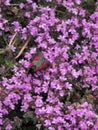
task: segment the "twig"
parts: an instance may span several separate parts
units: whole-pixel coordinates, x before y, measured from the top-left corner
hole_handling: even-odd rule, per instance
[[[8,6],[19,6],[19,4],[11,4]]]
[[[14,42],[13,41],[18,33],[16,32],[11,39],[8,46],[12,46],[10,45]]]
[[[26,41],[24,45],[21,49],[18,54],[15,58],[16,59],[20,57],[20,55],[21,55],[28,44],[30,40],[30,36],[27,41]]]

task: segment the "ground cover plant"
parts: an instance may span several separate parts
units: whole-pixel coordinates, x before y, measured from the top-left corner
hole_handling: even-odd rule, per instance
[[[98,130],[98,1],[90,0],[19,0],[21,1],[13,0],[0,0],[0,130]],[[49,62],[49,66],[44,69],[38,69],[29,73],[30,65],[35,56],[39,51],[44,56],[45,60]],[[34,63],[39,67],[40,62]]]

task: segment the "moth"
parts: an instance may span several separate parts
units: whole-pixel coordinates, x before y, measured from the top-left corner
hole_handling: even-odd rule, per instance
[[[29,73],[33,74],[32,75],[36,72],[40,71],[41,70],[47,69],[50,65],[50,62],[46,59],[45,58],[41,52],[38,52],[33,58],[33,59],[30,64],[29,71]]]

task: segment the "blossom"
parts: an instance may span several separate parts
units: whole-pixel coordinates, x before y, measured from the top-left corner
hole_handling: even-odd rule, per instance
[[[48,2],[52,2],[52,0],[45,0]]]
[[[6,0],[5,3],[6,6],[9,6],[10,4],[10,0]]]
[[[4,124],[3,123],[2,119],[0,119],[0,125]]]
[[[32,2],[32,0],[26,0],[28,4],[31,4]]]
[[[30,48],[30,54],[35,54],[36,52],[36,48],[32,48],[34,47]]]
[[[17,21],[15,21],[11,24],[14,25],[15,29],[15,32],[19,32],[21,28],[20,23]]]
[[[66,85],[66,88],[70,90],[71,88],[72,90],[72,84],[69,84],[68,82],[64,85]]]
[[[47,127],[51,125],[51,124],[50,120],[45,120],[45,124],[43,124]]]
[[[43,104],[42,97],[38,96],[37,97],[37,98],[35,102],[36,106],[39,107],[43,106]]]
[[[26,12],[25,15],[25,17],[30,18],[30,12]]]
[[[16,47],[12,45],[10,48],[14,53],[16,49]]]
[[[11,124],[8,124],[5,129],[8,130],[12,130],[12,128]]]
[[[32,3],[33,12],[36,12],[37,11],[37,7],[38,7],[36,3]]]
[[[24,57],[29,60],[32,58],[31,54],[27,52]]]
[[[20,3],[19,7],[21,8],[19,9],[23,9],[25,6],[25,4],[24,3]]]

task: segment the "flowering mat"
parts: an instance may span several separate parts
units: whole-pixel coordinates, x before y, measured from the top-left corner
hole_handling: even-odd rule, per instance
[[[98,0],[18,0],[0,0],[0,130],[98,130]]]

